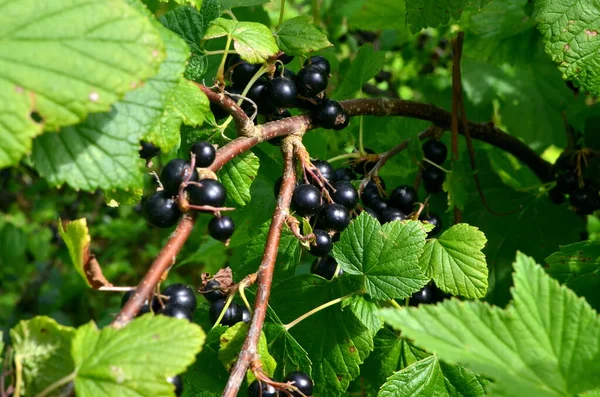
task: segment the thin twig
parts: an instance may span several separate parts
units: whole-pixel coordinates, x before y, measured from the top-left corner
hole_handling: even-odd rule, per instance
[[[210,101],[219,105],[232,117],[236,126],[239,135],[248,136],[248,131],[252,131],[254,127],[252,120],[248,117],[241,107],[237,105],[236,101],[223,93],[219,93],[212,90],[206,86],[198,83],[194,83],[199,87],[201,91],[205,93]]]

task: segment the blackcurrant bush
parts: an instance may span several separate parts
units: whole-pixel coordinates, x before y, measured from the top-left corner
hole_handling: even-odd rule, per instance
[[[317,256],[324,256],[328,254],[333,248],[333,244],[331,236],[325,231],[316,228],[313,232],[315,236],[315,241],[311,242],[309,251],[312,255]]]
[[[233,235],[235,228],[234,223],[232,218],[228,216],[222,216],[220,217],[214,217],[209,223],[208,227],[209,235],[215,239],[221,241],[227,241]]]
[[[164,307],[157,312],[160,314],[179,319],[185,319],[191,322],[193,319],[193,313],[184,306],[178,304],[167,302]]]
[[[403,185],[396,188],[392,192],[389,199],[389,205],[395,208],[397,208],[407,213],[412,213],[414,204],[418,201],[418,196],[416,190],[412,187],[407,185]]]
[[[327,99],[322,102],[319,106],[312,111],[313,118],[317,125],[323,128],[328,129],[341,130],[347,126],[350,118],[338,101]]]
[[[563,204],[565,201],[565,196],[557,187],[553,187],[555,188],[550,189],[548,193],[549,197],[552,202],[553,203],[557,205]]]
[[[151,143],[144,141],[140,141],[141,147],[139,151],[139,156],[143,159],[148,160],[156,156],[160,153],[160,148],[157,147]]]
[[[172,198],[170,194],[165,191],[160,191],[155,193],[147,199],[144,205],[144,214],[148,222],[156,227],[167,228],[174,226],[178,221],[181,215],[181,213],[178,207],[176,200]]]
[[[351,210],[355,207],[358,202],[358,192],[350,182],[344,181],[338,181],[332,186],[335,190],[332,195],[333,200],[337,203],[342,205]]]
[[[286,65],[290,63],[294,58],[294,56],[283,53],[280,53],[282,54],[278,56],[277,60],[281,61],[284,65]]]
[[[357,179],[357,177],[353,170],[350,168],[339,168],[335,170],[335,180],[338,181],[352,181],[356,179]]]
[[[300,371],[294,371],[287,374],[284,379],[284,382],[293,382],[293,386],[295,386],[300,392],[293,392],[292,395],[294,397],[308,396],[312,396],[313,390],[313,382],[311,378],[305,373]]]
[[[448,151],[446,146],[444,143],[434,139],[431,139],[423,144],[422,148],[424,155],[424,157],[433,162],[441,165],[447,158]]]
[[[322,160],[315,160],[311,162],[315,168],[319,171],[323,178],[331,184],[335,183],[335,172],[333,168],[329,162]],[[318,182],[311,176],[309,174],[309,182],[314,185],[320,186]]]
[[[190,286],[183,284],[177,283],[179,284],[173,284],[169,286],[164,290],[162,294],[168,297],[168,304],[175,304],[180,305],[188,309],[192,313],[196,310],[197,304],[197,299],[195,294],[193,290]]]
[[[167,381],[175,386],[175,393],[176,397],[180,397],[183,391],[184,385],[183,387],[183,382],[181,376],[177,375],[177,376],[167,378]]]
[[[406,214],[400,210],[395,208],[387,208],[380,212],[379,218],[378,218],[381,224],[384,224],[390,222],[396,221],[400,221],[406,219]]]
[[[210,166],[214,162],[216,154],[216,150],[214,146],[208,142],[204,141],[200,141],[193,144],[190,150],[195,156],[195,163],[196,167],[204,168]]]
[[[336,274],[336,270],[338,269],[338,265],[334,258],[330,256],[320,257],[314,261],[311,267],[311,273],[318,275],[326,279],[331,280]],[[337,272],[337,276],[341,276],[343,274],[343,270],[340,267]]]
[[[253,76],[257,73],[260,68],[260,64],[252,64],[242,60],[237,56],[233,56],[230,64],[231,70],[231,74],[230,78],[233,84],[240,86],[246,86]]]
[[[350,212],[347,208],[340,204],[332,203],[334,204],[328,204],[322,207],[318,215],[318,225],[327,230],[343,231],[349,224],[351,220]]]
[[[352,165],[354,170],[357,174],[359,174],[363,175],[371,171],[374,167],[376,163],[375,161],[361,160],[356,162]],[[375,154],[375,151],[369,148],[364,148],[364,151],[369,154]]]
[[[248,397],[275,397],[279,396],[278,391],[274,387],[263,382],[259,382],[258,380],[255,380],[249,385],[247,393]]]
[[[326,89],[328,84],[328,76],[323,69],[315,65],[309,65],[302,68],[298,73],[296,77],[296,83],[299,94],[307,98],[310,98],[318,94]]]
[[[388,204],[387,200],[383,198],[378,195],[371,194],[366,196],[363,191],[362,201],[365,205],[373,210],[377,213],[381,213],[388,208]]]
[[[315,186],[308,184],[304,184],[296,187],[292,197],[292,208],[301,216],[310,216],[316,214],[322,206],[322,199],[320,190]]]
[[[209,206],[220,207],[225,203],[226,197],[226,191],[224,187],[220,182],[213,179],[205,179],[198,181],[199,185],[188,185],[186,189],[189,195],[189,202],[194,205],[201,206]]]
[[[433,165],[429,165],[425,167],[422,173],[422,177],[424,184],[425,189],[430,193],[437,193],[442,191],[442,186],[446,176],[444,171]]]
[[[570,194],[578,188],[578,177],[575,171],[571,170],[560,174],[557,178],[557,184],[556,186],[559,191],[564,194]]]
[[[330,74],[331,70],[330,64],[328,60],[325,57],[321,56],[314,56],[309,59],[305,61],[304,66],[310,65],[314,65],[321,68],[328,75]]]
[[[297,89],[293,80],[285,77],[276,77],[270,80],[265,89],[267,99],[270,106],[280,108],[285,108],[293,106],[297,95]]]
[[[440,217],[435,214],[431,213],[428,215],[423,214],[420,216],[420,220],[424,221],[430,224],[435,227],[428,233],[428,236],[434,236],[438,234],[441,230],[442,226],[442,222]]]
[[[243,305],[241,310],[242,312],[242,322],[249,323],[251,320],[252,315],[251,314],[247,307],[244,306]]]
[[[191,174],[190,181],[195,181],[198,179],[198,175],[195,170],[191,170],[190,163],[182,159],[171,159],[163,168],[160,174],[160,180],[163,186],[165,192],[172,196],[178,195],[180,185],[186,180],[187,176]]]
[[[243,314],[240,306],[235,302],[231,302],[224,315],[220,323],[221,325],[230,326],[242,321]],[[226,300],[218,300],[212,302],[209,311],[209,315],[210,321],[214,324],[217,320],[225,306]]]
[[[227,296],[226,292],[221,289],[221,284],[215,279],[214,279],[207,282],[204,287],[201,288],[200,291],[207,300],[212,302],[215,301],[225,299]]]

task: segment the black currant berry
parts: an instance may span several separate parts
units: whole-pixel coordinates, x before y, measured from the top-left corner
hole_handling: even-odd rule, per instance
[[[177,283],[179,284],[173,284],[169,286],[164,290],[162,294],[168,297],[168,304],[177,304],[183,306],[193,313],[196,309],[197,305],[197,299],[195,294],[193,290],[190,286],[183,284]]]
[[[292,208],[301,216],[310,216],[316,214],[322,206],[322,199],[320,190],[315,186],[308,184],[304,184],[296,187],[293,193],[292,200]]]
[[[260,68],[260,64],[251,64],[247,62],[242,60],[236,55],[234,55],[231,60],[230,64],[231,70],[231,75],[230,79],[233,84],[240,86],[246,86],[253,76],[257,73]]]
[[[154,157],[158,155],[160,152],[160,148],[157,147],[151,143],[144,141],[140,141],[141,147],[139,151],[139,155],[141,159],[149,160]]]
[[[329,62],[325,57],[321,56],[314,56],[309,59],[305,61],[304,66],[310,65],[314,65],[320,68],[328,75],[330,74],[331,70],[330,64]]]
[[[323,69],[315,65],[309,65],[302,68],[298,73],[296,77],[296,81],[298,92],[301,95],[307,98],[315,96],[326,89],[328,84],[328,76]]]
[[[289,79],[295,82],[296,78],[296,74],[291,70],[289,68],[285,68],[281,74],[278,68],[278,75]]]
[[[208,227],[209,235],[215,239],[221,241],[227,241],[234,234],[235,226],[232,218],[228,216],[222,216],[220,217],[214,217],[209,223]]]
[[[297,95],[297,89],[293,80],[285,77],[276,77],[269,81],[269,82],[265,88],[265,92],[269,105],[274,108],[285,108],[293,106]]]
[[[344,181],[337,181],[333,186],[335,190],[332,195],[333,200],[337,203],[342,205],[351,210],[355,207],[358,202],[358,192],[350,182]]]
[[[311,378],[305,373],[300,371],[294,371],[287,374],[284,379],[284,382],[293,382],[293,386],[295,386],[300,392],[293,392],[292,395],[294,397],[308,396],[312,396],[313,390],[313,382]]]
[[[128,301],[135,292],[134,290],[131,290],[126,292],[123,296],[121,300],[121,308],[123,308]],[[146,300],[143,306],[138,313],[137,316],[140,316],[147,313],[151,312],[151,311],[148,300]],[[152,304],[152,308],[156,310],[160,307],[158,300],[154,295],[153,297]]]
[[[312,255],[317,256],[324,256],[328,254],[333,248],[333,244],[331,236],[325,231],[316,228],[313,232],[315,236],[315,241],[311,242],[309,251]]]
[[[420,217],[420,220],[425,221],[435,227],[428,233],[428,236],[434,236],[438,234],[441,230],[442,226],[442,222],[440,217],[432,213],[428,214],[430,215],[424,215],[423,213]]]
[[[347,208],[340,204],[332,203],[334,204],[328,204],[322,207],[318,215],[318,225],[327,230],[343,231],[349,224],[351,220],[350,212]]]
[[[578,177],[576,171],[568,171],[561,174],[557,177],[557,184],[556,186],[561,193],[566,194],[570,194],[578,188]]]
[[[433,165],[429,165],[425,167],[422,173],[422,177],[424,184],[425,189],[430,193],[437,193],[442,191],[442,186],[446,176],[444,171]]]
[[[381,224],[383,224],[395,221],[400,221],[406,219],[406,214],[400,210],[395,208],[386,208],[380,212],[380,214],[378,218]]]
[[[185,181],[188,175],[191,173],[190,181],[195,181],[199,178],[195,170],[192,171],[190,167],[190,163],[182,159],[171,159],[163,168],[160,174],[160,180],[164,189],[169,195],[174,196],[178,194],[181,183]]]
[[[352,166],[354,170],[357,174],[359,174],[363,175],[371,171],[374,167],[376,163],[376,161],[361,160],[356,162],[355,162]],[[369,148],[364,148],[364,151],[369,154],[375,154],[375,151]]]
[[[231,302],[222,319],[220,325],[231,326],[241,321],[243,314],[240,306],[235,302]],[[225,306],[226,300],[218,300],[212,302],[209,311],[209,315],[210,321],[214,324],[217,320]]]
[[[552,202],[553,203],[557,205],[563,204],[565,201],[565,196],[557,187],[553,187],[555,188],[550,189],[548,193],[549,197]]]
[[[155,193],[147,199],[144,205],[144,213],[148,222],[156,227],[167,228],[174,226],[178,221],[181,215],[181,213],[178,207],[176,200],[172,198],[170,194],[165,191],[160,191]]]
[[[294,56],[283,53],[277,57],[277,60],[282,62],[285,65],[289,64],[294,58]]]
[[[442,291],[432,282],[431,282],[426,285],[419,291],[415,292],[409,299],[409,305],[413,306],[417,306],[420,304],[432,304],[440,302],[450,297],[450,296]]]
[[[278,391],[274,387],[263,382],[259,382],[258,380],[255,380],[249,385],[247,393],[248,397],[275,397],[279,396]]]
[[[378,218],[378,216],[377,212],[372,209],[367,207],[363,207],[363,212],[365,212],[372,217],[376,219]]]
[[[390,196],[389,201],[389,205],[395,208],[397,208],[407,213],[412,213],[414,204],[418,201],[418,196],[416,190],[412,187],[407,185],[403,185],[393,190]]]
[[[588,186],[583,188],[579,188],[572,192],[569,196],[569,202],[572,206],[576,208],[578,213],[586,215],[592,213],[596,210],[600,208],[600,198],[598,195],[598,190],[593,189]]]
[[[224,187],[220,182],[213,179],[205,179],[198,181],[199,185],[188,185],[186,189],[189,195],[189,202],[194,205],[201,206],[209,206],[220,207],[225,203],[226,197],[226,191]]]
[[[228,114],[219,104],[212,102],[210,104],[210,109],[216,121],[224,118],[229,115]]]
[[[335,180],[338,181],[352,181],[356,179],[357,179],[357,177],[353,170],[350,168],[339,168],[335,170]]]
[[[193,144],[190,150],[195,156],[195,163],[196,167],[203,168],[209,167],[214,162],[216,154],[216,150],[214,146],[208,142],[204,141],[200,141]]]
[[[330,281],[336,274],[336,270],[338,269],[338,265],[334,258],[330,256],[320,257],[314,261],[311,267],[311,273],[318,275]],[[343,271],[340,267],[338,272],[337,270],[337,276],[341,276],[343,273]]]
[[[265,89],[268,83],[268,79],[261,77],[252,85],[248,92],[246,96],[256,104],[258,109],[258,114],[265,114],[272,110],[268,105],[266,96]]]
[[[221,289],[221,284],[215,279],[214,279],[207,282],[205,286],[200,289],[200,293],[209,301],[213,302],[214,301],[225,299],[227,296],[226,292]]]
[[[329,162],[322,160],[313,160],[312,164],[320,173],[325,180],[327,180],[332,185],[335,181],[335,172],[333,168]],[[311,184],[318,186],[320,186],[318,182],[310,175],[309,175],[308,179]]]
[[[179,319],[185,319],[192,322],[193,318],[193,313],[184,306],[178,304],[167,302],[164,307],[157,312],[160,314]]]
[[[312,111],[312,115],[315,122],[321,127],[327,129],[341,130],[348,125],[350,118],[347,113],[339,103],[335,100],[327,99],[322,102],[319,106]]]
[[[434,139],[431,139],[423,144],[422,148],[424,155],[424,157],[433,162],[440,165],[447,159],[448,150],[444,143]]]
[[[167,381],[175,386],[175,393],[176,397],[180,397],[183,391],[184,385],[183,387],[183,382],[181,376],[177,375],[177,376],[167,378]]]
[[[251,314],[247,307],[243,306],[242,307],[242,322],[249,323],[251,320],[252,315]]]

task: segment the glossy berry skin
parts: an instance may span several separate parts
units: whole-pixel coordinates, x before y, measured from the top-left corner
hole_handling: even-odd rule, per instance
[[[351,218],[349,210],[341,204],[334,203],[325,205],[319,212],[318,217],[318,225],[327,230],[334,230],[340,232],[344,230],[349,224],[351,220]]]
[[[147,160],[149,160],[154,157],[158,155],[160,152],[160,148],[157,147],[151,143],[144,141],[140,141],[141,149],[139,150],[139,154],[140,158]]]
[[[157,312],[160,314],[179,319],[185,319],[191,322],[193,320],[193,316],[192,312],[185,307],[181,305],[173,303],[168,302],[162,309]]]
[[[440,302],[450,297],[450,296],[442,291],[432,282],[424,286],[421,290],[414,293],[409,299],[409,305],[413,306],[417,306],[420,304],[432,304]]]
[[[303,395],[308,396],[312,396],[313,390],[313,382],[311,378],[305,373],[300,371],[294,371],[287,374],[284,379],[284,382],[293,382],[293,386],[295,386],[300,392],[293,392],[292,395],[294,397],[300,397]]]
[[[289,64],[294,58],[295,57],[290,55],[283,53],[276,59],[282,62],[285,65]]]
[[[330,64],[329,62],[325,57],[321,56],[314,56],[309,59],[305,61],[304,66],[311,65],[312,65],[316,66],[320,68],[328,75],[330,74],[331,70]]]
[[[223,185],[219,182],[213,179],[204,179],[199,181],[199,185],[189,185],[186,189],[189,195],[189,202],[194,205],[203,206],[209,206],[220,207],[225,203],[226,197],[226,191]]]
[[[381,211],[379,216],[378,218],[381,224],[383,224],[395,221],[400,221],[406,219],[406,214],[400,210],[395,208],[387,208],[382,211]]]
[[[229,115],[228,114],[219,104],[212,102],[210,104],[210,109],[216,121],[224,118]]]
[[[299,95],[310,98],[318,94],[326,89],[328,84],[328,77],[323,69],[315,65],[309,65],[302,68],[298,73],[296,77],[296,83]]]
[[[586,215],[593,213],[595,210],[600,209],[600,198],[598,195],[598,190],[593,189],[588,186],[576,189],[569,195],[569,202],[572,206],[576,208],[578,213]]]
[[[446,176],[444,171],[432,165],[427,165],[422,173],[422,177],[424,184],[425,189],[430,193],[437,193],[442,191],[442,186]]]
[[[320,190],[315,186],[308,184],[304,184],[296,187],[293,193],[292,200],[292,208],[301,216],[310,216],[316,214],[319,210],[323,203]]]
[[[332,250],[333,246],[332,238],[328,233],[320,229],[316,229],[312,231],[315,236],[315,240],[310,245],[309,251],[312,255],[317,256],[324,256],[328,254]]]
[[[200,289],[200,291],[206,300],[213,302],[218,300],[222,300],[226,298],[227,294],[221,288],[221,284],[215,279],[214,279],[207,282],[205,286]]]
[[[231,80],[233,84],[240,86],[245,86],[260,69],[260,64],[251,64],[243,60],[236,54],[231,60],[230,64],[232,69],[231,76]]]
[[[263,382],[259,382],[258,380],[255,380],[249,385],[247,393],[248,397],[274,397],[279,396],[278,391],[274,387]]]
[[[240,306],[235,302],[231,302],[222,319],[220,324],[226,326],[231,326],[241,321],[243,314]],[[210,321],[214,324],[217,320],[221,312],[225,306],[226,300],[219,300],[212,302],[209,311],[209,315]]]
[[[285,108],[293,106],[298,92],[294,81],[286,77],[276,77],[269,81],[269,82],[265,88],[265,94],[269,105],[275,108]]]
[[[215,239],[221,241],[226,241],[230,239],[233,234],[235,230],[235,226],[232,218],[228,216],[223,216],[219,217],[214,217],[209,223],[208,227],[209,235]]]
[[[434,236],[438,234],[441,230],[442,226],[442,222],[440,217],[435,214],[431,213],[428,215],[421,215],[420,220],[424,221],[434,226],[434,227],[428,234],[428,236]]]
[[[578,177],[576,171],[568,171],[561,174],[557,177],[557,183],[556,187],[561,193],[566,194],[570,194],[578,188]]]
[[[183,392],[184,386],[183,387],[183,382],[181,376],[177,375],[177,376],[167,378],[167,381],[175,386],[175,393],[176,397],[180,397]]]
[[[397,208],[407,213],[412,213],[414,205],[418,200],[418,196],[416,190],[412,187],[407,185],[403,185],[398,187],[392,191],[389,201],[389,205],[395,208]]]
[[[178,194],[181,183],[185,181],[188,174],[193,173],[189,181],[197,181],[198,176],[195,170],[192,172],[190,167],[190,163],[182,159],[173,159],[164,166],[160,174],[160,180],[164,189],[169,195],[174,196]]]
[[[335,170],[335,180],[338,181],[349,181],[349,182],[354,180],[358,178],[357,177],[353,170],[350,168],[339,168]]]
[[[553,187],[555,188],[550,189],[548,193],[549,197],[552,202],[553,203],[557,205],[563,204],[565,201],[565,196],[562,192],[561,193],[557,187]]]
[[[315,168],[319,171],[323,178],[327,180],[332,185],[335,181],[335,172],[333,168],[329,162],[322,160],[315,160],[311,162]],[[318,182],[311,176],[309,174],[309,182],[314,185],[320,186]]]
[[[313,263],[311,267],[311,273],[318,275],[330,281],[336,274],[336,269],[338,269],[338,265],[334,258],[330,256],[327,256],[316,259]],[[340,267],[338,273],[337,271],[337,276],[341,276],[343,274],[343,270]]]
[[[252,315],[251,314],[247,307],[244,306],[243,305],[241,310],[242,312],[242,322],[249,323],[251,320]]]
[[[195,294],[193,290],[190,286],[183,284],[177,283],[179,284],[173,284],[169,286],[164,290],[162,294],[169,297],[167,302],[170,304],[175,304],[180,305],[188,309],[192,313],[196,310],[197,304],[197,299]]]
[[[362,212],[366,212],[369,215],[376,219],[378,218],[378,214],[372,209],[367,207],[364,207],[363,209],[364,211]]]
[[[167,228],[174,226],[178,221],[181,215],[181,213],[178,207],[176,200],[172,198],[170,194],[165,191],[160,191],[155,193],[147,199],[144,205],[144,214],[148,222],[156,227]]]
[[[214,146],[208,142],[204,141],[200,141],[193,144],[190,150],[195,156],[195,166],[201,168],[205,168],[210,166],[214,162],[216,154],[216,150]]]
[[[351,210],[357,205],[358,201],[358,192],[350,182],[344,181],[337,181],[333,186],[335,190],[332,194],[332,199],[337,203],[342,205]]]
[[[312,112],[312,116],[317,125],[323,128],[328,129],[340,130],[346,127],[349,123],[350,118],[347,113],[337,101],[329,99],[326,99],[317,107]]]
[[[433,139],[424,143],[422,147],[424,157],[433,162],[440,165],[446,161],[448,152],[446,145],[442,142]]]
[[[265,91],[268,81],[266,78],[261,77],[252,85],[247,94],[247,97],[254,102],[257,106],[259,114],[266,114],[272,110],[268,105]]]

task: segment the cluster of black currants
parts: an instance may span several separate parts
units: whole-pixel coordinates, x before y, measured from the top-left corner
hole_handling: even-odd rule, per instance
[[[212,279],[205,284],[199,291],[210,303],[209,316],[211,322],[215,324],[225,307],[228,295],[226,291],[223,290],[221,285],[218,280]],[[251,319],[251,315],[248,308],[233,301],[231,301],[229,306],[225,311],[219,325],[232,326],[239,322],[244,322],[248,323]]]
[[[325,91],[328,84],[330,69],[330,62],[322,56],[315,56],[307,60],[302,68],[298,71],[297,75],[284,65],[292,61],[293,57],[282,54],[275,61],[277,67],[257,79],[252,85],[247,93],[246,98],[250,100],[244,100],[241,105],[242,110],[250,117],[256,113],[265,117],[265,121],[274,121],[292,116],[288,108],[297,108],[310,111],[316,124],[324,128],[339,130],[344,128],[348,125],[349,117],[339,102],[326,98]],[[227,62],[229,79],[232,84],[226,87],[226,91],[232,99],[238,101],[245,88],[260,69],[261,65],[248,63],[242,60],[237,54],[230,57]],[[228,114],[218,105],[211,102],[211,109],[216,119],[224,118]],[[256,110],[252,103],[256,104]]]
[[[438,288],[432,280],[420,290],[414,293],[409,299],[409,305],[413,306],[417,306],[421,304],[434,304],[442,301],[449,298],[451,296]]]
[[[565,195],[569,196],[569,203],[579,214],[586,215],[591,214],[595,211],[600,209],[600,187],[590,179],[584,179],[582,187],[579,183],[579,179],[574,162],[569,161],[562,157],[557,163],[558,173],[557,171],[556,186],[549,191],[549,195],[552,201],[556,204],[561,204],[565,202]]]
[[[146,200],[144,207],[144,213],[148,222],[157,227],[166,228],[174,226],[178,221],[182,213],[178,203],[178,196],[183,185],[183,191],[191,208],[208,206],[218,208],[224,205],[226,198],[226,189],[218,180],[207,178],[201,179],[196,169],[192,170],[190,161],[177,158],[168,162],[161,171],[160,179],[163,189],[156,192]],[[211,220],[208,227],[209,233],[213,238],[222,241],[227,241],[232,235],[235,229],[234,223],[231,217],[218,215]],[[195,156],[195,168],[207,168],[215,161],[216,151],[213,145],[205,141],[198,141],[191,148],[189,152]]]
[[[264,382],[260,382],[259,380],[255,380],[248,386],[248,397],[274,397],[281,396],[304,397],[308,397],[312,396],[313,390],[313,381],[307,374],[301,371],[294,371],[287,374],[284,379],[283,382],[292,384],[297,390],[291,391],[281,392],[271,385]]]

